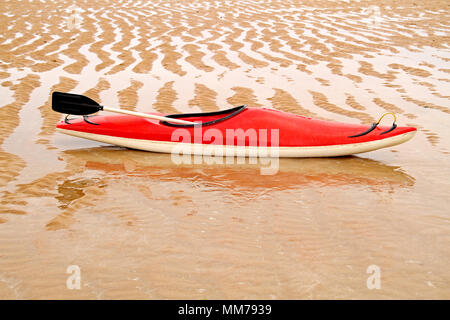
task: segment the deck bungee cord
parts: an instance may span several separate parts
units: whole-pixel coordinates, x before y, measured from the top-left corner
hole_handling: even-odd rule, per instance
[[[374,130],[380,123],[383,118],[387,115],[391,115],[394,117],[394,121],[391,128],[381,133],[380,134],[380,135],[388,133],[392,131],[396,128],[397,128],[397,124],[396,123],[397,119],[394,113],[389,112],[384,114],[383,114],[376,123],[373,123],[371,127],[367,130],[359,134],[349,136],[349,138],[353,138],[362,136],[367,134]]]

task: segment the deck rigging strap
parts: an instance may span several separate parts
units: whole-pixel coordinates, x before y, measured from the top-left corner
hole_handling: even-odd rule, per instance
[[[383,118],[387,115],[391,115],[394,117],[394,121],[391,128],[381,133],[380,134],[380,135],[388,133],[392,131],[396,128],[397,128],[397,123],[396,125],[397,118],[394,113],[389,112],[383,114],[376,123],[373,123],[371,127],[367,130],[361,133],[355,135],[349,136],[349,138],[353,138],[363,136],[369,133],[375,129],[380,123]]]

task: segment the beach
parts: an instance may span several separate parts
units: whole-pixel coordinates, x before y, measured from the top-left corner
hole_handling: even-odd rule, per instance
[[[450,210],[446,207],[450,188],[450,3],[444,0],[358,1],[347,0],[275,1],[0,1],[0,299],[450,299]],[[395,113],[399,125],[417,127],[417,135],[406,144],[349,157],[292,159],[280,159],[277,174],[261,175],[261,163],[247,160],[230,163],[175,163],[170,155],[126,149],[57,133],[56,125],[64,116],[51,110],[52,91],[72,92],[86,95],[105,106],[141,112],[183,113],[217,111],[240,105],[271,108],[319,119],[370,125],[387,112]],[[78,271],[77,287],[70,286],[73,269]],[[379,281],[371,287],[374,269]]]

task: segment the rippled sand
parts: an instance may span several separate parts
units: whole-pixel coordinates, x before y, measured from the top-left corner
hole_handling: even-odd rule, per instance
[[[449,190],[450,4],[446,1],[323,1],[56,1],[0,1],[0,298],[60,299],[124,298],[151,299],[182,298],[206,299],[223,298],[283,299],[334,298],[450,298],[450,211],[447,207]],[[323,119],[370,124],[385,112],[396,112],[399,124],[416,126],[420,133],[407,144],[354,157],[330,159],[282,159],[276,176],[260,176],[260,163],[174,165],[169,156],[117,148],[56,134],[55,124],[63,116],[50,110],[50,93],[55,90],[82,93],[108,106],[140,111],[181,112],[213,111],[243,104],[269,107]],[[76,264],[81,270],[81,290],[70,290],[66,287],[67,267]],[[381,271],[381,289],[367,289],[368,266],[377,265]]]

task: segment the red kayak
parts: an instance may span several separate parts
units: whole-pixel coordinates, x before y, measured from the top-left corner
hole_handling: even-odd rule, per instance
[[[168,115],[153,113],[155,115],[194,122],[198,124],[180,124],[128,115],[97,115],[74,119],[66,119],[57,124],[58,130],[65,134],[124,147],[148,151],[169,153],[174,152],[182,152],[190,154],[256,156],[303,157],[329,157],[350,155],[375,150],[400,144],[409,140],[416,134],[416,127],[398,127],[395,123],[391,126],[349,124],[315,119],[271,109],[240,106],[234,108],[217,112]]]

